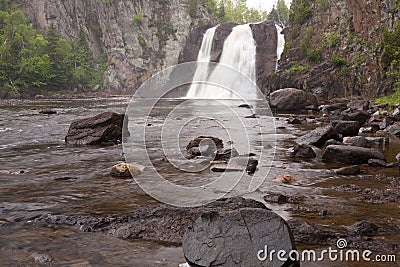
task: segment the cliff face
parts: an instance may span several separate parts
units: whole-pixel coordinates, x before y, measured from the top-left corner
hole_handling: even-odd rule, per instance
[[[386,75],[386,71],[381,61],[383,51],[382,38],[384,30],[393,31],[400,17],[399,8],[399,1],[393,0],[320,0],[318,1],[302,1],[310,3],[309,9],[300,10],[296,18],[292,12],[291,17],[291,25],[285,31],[287,41],[284,53],[277,73],[273,73],[269,78],[269,85],[266,89],[266,93],[285,87],[295,87],[318,94],[322,98],[327,98],[339,96],[360,95],[366,97],[372,97],[389,93],[393,90],[393,81]],[[296,4],[299,0],[294,0],[292,6]]]
[[[44,0],[15,0],[37,28],[44,30],[53,24],[63,37],[69,40],[77,38],[81,30],[86,33],[96,58],[105,53],[108,59],[109,65],[104,76],[104,90],[109,93],[122,94],[132,94],[149,76],[162,69],[177,64],[179,55],[186,42],[186,38],[194,27],[202,23],[213,23],[212,19],[205,7],[198,2],[195,19],[188,15],[190,0],[156,0],[152,1],[138,0]]]

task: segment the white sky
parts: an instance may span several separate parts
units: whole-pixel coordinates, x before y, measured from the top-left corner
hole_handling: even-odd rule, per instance
[[[275,4],[276,5],[277,0],[247,0],[247,7],[265,10],[267,10],[269,13]],[[286,3],[289,8],[292,1],[293,0],[285,0]]]

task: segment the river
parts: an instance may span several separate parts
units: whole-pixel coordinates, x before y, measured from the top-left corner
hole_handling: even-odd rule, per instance
[[[1,101],[0,112],[0,188],[0,266],[34,266],[34,258],[43,255],[50,255],[55,266],[176,266],[185,261],[180,247],[140,240],[123,240],[97,233],[85,233],[66,227],[47,226],[35,223],[34,219],[43,214],[89,214],[97,216],[126,213],[145,204],[155,204],[160,203],[144,192],[134,180],[128,179],[122,180],[111,177],[108,172],[113,165],[124,160],[122,145],[106,146],[65,146],[64,138],[72,121],[92,116],[107,111],[125,112],[131,99],[117,98],[113,99],[17,101]],[[265,178],[255,192],[247,192],[250,176],[237,184],[228,195],[240,195],[262,201],[265,194],[271,191],[292,195],[309,195],[308,205],[323,206],[329,212],[337,210],[328,216],[321,216],[316,212],[294,211],[289,204],[267,204],[271,208],[285,219],[300,217],[311,222],[338,228],[350,225],[361,220],[369,220],[379,225],[386,224],[391,220],[399,223],[398,203],[373,204],[355,201],[356,194],[327,190],[332,187],[351,183],[367,188],[383,189],[392,186],[389,179],[382,179],[377,182],[375,178],[383,174],[398,178],[398,171],[366,168],[363,176],[345,177],[335,175],[331,170],[341,165],[324,163],[318,160],[306,161],[291,160],[286,157],[287,149],[294,144],[294,139],[314,126],[307,124],[296,126],[288,125],[285,120],[287,115],[271,115],[269,109],[258,103],[254,103],[258,119],[243,119],[250,143],[248,148],[240,143],[234,144],[242,154],[248,149],[265,159],[260,164],[258,174]],[[222,138],[225,142],[239,137],[227,135],[212,120],[199,118],[183,131],[171,124],[165,134],[182,133],[181,146],[185,146],[190,138],[207,133]],[[178,105],[176,101],[164,101],[147,122],[150,128],[147,141],[150,157],[155,160],[160,157],[158,135],[152,132],[159,132],[172,108]],[[165,174],[167,180],[186,186],[202,185],[214,180],[218,175],[208,171],[187,175],[159,162],[154,165]],[[173,121],[185,120],[205,109],[211,114],[217,114],[220,106],[202,101],[191,106],[191,110],[181,106]],[[229,126],[230,114],[242,118],[251,114],[249,110],[238,107],[239,102],[224,103],[235,112],[221,112],[231,132],[236,132],[234,123]],[[141,112],[146,108],[146,102],[136,101],[133,108],[139,111],[130,118],[134,129],[145,122]],[[297,183],[283,184],[274,182],[275,176],[289,174],[297,178]],[[400,147],[396,140],[385,151],[389,160],[393,162],[395,153]],[[385,236],[389,245],[400,241],[400,233]],[[38,114],[41,109],[52,109],[58,112],[54,115]],[[12,169],[24,171],[18,175],[4,172]],[[169,198],[191,198],[183,194]],[[170,152],[176,156],[179,150]],[[147,165],[147,161],[137,163]],[[219,194],[216,190],[209,194]]]

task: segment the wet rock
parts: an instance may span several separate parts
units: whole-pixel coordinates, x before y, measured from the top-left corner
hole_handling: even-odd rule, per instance
[[[397,122],[392,125],[391,125],[384,130],[384,131],[393,135],[399,136],[400,138],[400,122]]]
[[[254,119],[259,117],[255,114],[251,114],[253,115],[245,116],[245,118],[254,118]]]
[[[367,113],[363,111],[354,111],[356,112],[347,113],[349,114],[344,114],[342,120],[349,121],[358,121],[360,126],[364,124],[369,118],[370,120],[370,115]]]
[[[368,161],[368,165],[371,167],[385,167],[387,166],[387,162],[385,160],[375,159],[371,159],[369,160]]]
[[[343,144],[353,146],[368,148],[372,148],[375,144],[375,143],[369,140],[365,137],[361,136],[355,136],[351,137],[347,137],[343,139]]]
[[[300,111],[305,110],[306,106],[312,105],[314,106],[318,106],[318,101],[315,95],[306,92],[298,89],[292,88],[286,88],[275,91],[270,94],[270,104],[272,108],[276,108],[277,110],[286,111]]]
[[[392,117],[385,117],[379,125],[380,130],[384,130],[385,129],[391,125],[393,125],[395,123],[395,119]]]
[[[314,158],[316,157],[316,153],[314,151],[312,147],[302,144],[304,145],[298,145],[290,150],[289,153],[289,157],[294,158]]]
[[[327,140],[332,139],[338,140],[340,139],[338,135],[331,125],[327,125],[329,126],[321,127],[316,129],[297,139],[297,143],[302,144],[311,145],[319,147],[322,147],[325,143]]]
[[[400,153],[398,153],[395,158],[396,158],[397,161],[400,162]]]
[[[287,119],[287,123],[290,124],[302,124],[302,122],[299,118],[295,117],[291,117]]]
[[[235,197],[236,198],[221,199],[204,206],[188,208],[182,207],[176,207],[164,204],[152,205],[146,205],[138,207],[133,211],[127,214],[118,216],[112,215],[105,217],[96,217],[88,215],[59,215],[45,214],[36,219],[36,222],[54,225],[65,225],[74,227],[81,231],[88,232],[101,232],[116,237],[125,239],[136,238],[153,241],[166,242],[170,244],[181,244],[183,235],[188,226],[192,224],[194,220],[204,213],[216,211],[229,211],[244,208],[248,208],[267,209],[263,203],[254,200]]]
[[[378,226],[368,221],[361,221],[347,227],[344,227],[350,234],[360,236],[365,236],[365,235],[369,236],[374,235],[376,234],[378,230]]]
[[[384,146],[388,145],[390,141],[388,137],[366,137],[367,140],[371,142],[376,146]]]
[[[119,114],[111,112],[106,112],[93,117],[74,121],[71,125],[68,132],[67,136],[65,137],[65,141],[67,144],[78,145],[93,145],[112,142],[115,143],[122,140],[123,132],[126,137],[129,133],[127,127],[128,117],[123,114]]]
[[[354,136],[358,135],[358,134],[360,127],[359,123],[355,121],[340,121],[336,123],[335,128],[334,128],[336,132],[343,135],[344,136]]]
[[[327,146],[332,145],[343,145],[343,143],[337,140],[333,139],[328,139],[330,140],[326,141],[323,147],[323,150],[325,150]]]
[[[214,172],[236,171],[242,171],[246,170],[246,172],[250,174],[255,172],[257,169],[258,164],[258,160],[255,157],[251,156],[237,156],[232,158],[231,158],[228,163],[218,163],[212,166],[211,166],[210,170]]]
[[[287,222],[291,229],[294,235],[296,244],[302,244],[313,245],[311,244],[319,245],[331,243],[333,239],[337,238],[339,234],[330,229],[326,228],[310,223],[298,218],[294,219],[291,219]]]
[[[199,147],[204,141],[205,145],[210,139],[215,145],[216,149],[220,149],[224,147],[223,142],[221,139],[215,137],[209,136],[200,136],[194,139],[195,140],[190,141],[186,148],[186,150],[188,150],[194,147]]]
[[[293,177],[294,176],[289,175],[278,175],[274,181],[276,182],[285,183],[289,183],[298,181]]]
[[[238,156],[239,154],[235,148],[220,148],[222,149],[218,149],[215,153],[214,160],[221,160],[228,161],[232,158]]]
[[[349,164],[362,164],[367,163],[369,159],[378,159],[385,160],[384,155],[380,151],[372,149],[360,147],[353,146],[339,145],[332,145],[327,147],[323,154],[322,159],[328,161]]]
[[[273,212],[263,209],[242,209],[237,211],[204,213],[185,232],[182,244],[184,255],[189,265],[205,267],[212,266],[251,266],[255,267],[260,266],[299,266],[298,264],[288,261],[284,263],[280,261],[276,258],[272,261],[268,260],[260,261],[257,256],[257,251],[259,256],[269,258],[268,253],[263,253],[263,249],[272,247],[277,250],[291,251],[295,249],[295,245],[290,229],[284,220]]]
[[[242,104],[237,107],[242,108],[252,109],[253,107],[251,105],[247,104]]]
[[[361,170],[359,166],[358,165],[354,165],[354,166],[345,167],[335,170],[335,173],[338,175],[357,175],[361,173]]]
[[[131,178],[129,177],[140,175],[142,168],[138,165],[131,164],[125,163],[120,163],[116,165],[115,165],[111,168],[110,175],[114,177],[121,178]]]
[[[40,114],[48,115],[52,115],[57,114],[57,111],[53,110],[46,109],[44,110],[39,111]]]
[[[305,197],[303,196],[288,196],[280,193],[272,192],[267,192],[267,193],[263,198],[266,202],[279,203],[279,204],[288,203],[299,203],[304,201]]]
[[[354,101],[350,101],[347,105],[347,109],[348,108],[354,111],[354,110],[365,111],[369,109],[369,101],[365,100],[352,100]]]
[[[44,253],[38,253],[36,252],[31,254],[31,258],[35,261],[36,264],[43,265],[49,265],[54,261],[52,257],[48,254]]]
[[[320,110],[324,111],[325,110],[329,112],[338,110],[338,111],[342,112],[340,111],[347,109],[347,103],[343,102],[339,102],[341,103],[336,103],[319,106]]]

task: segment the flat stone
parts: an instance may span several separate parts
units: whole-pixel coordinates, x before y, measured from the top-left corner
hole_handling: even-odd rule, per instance
[[[204,267],[219,266],[239,267],[248,266],[256,267],[261,266],[299,266],[298,262],[292,262],[289,260],[286,262],[279,261],[275,256],[270,262],[268,252],[272,249],[278,250],[291,251],[295,249],[295,245],[290,229],[284,220],[276,214],[268,210],[262,209],[249,209],[247,208],[233,211],[204,213],[188,228],[184,235],[182,244],[184,255],[190,266]],[[265,257],[269,259],[262,259]]]

